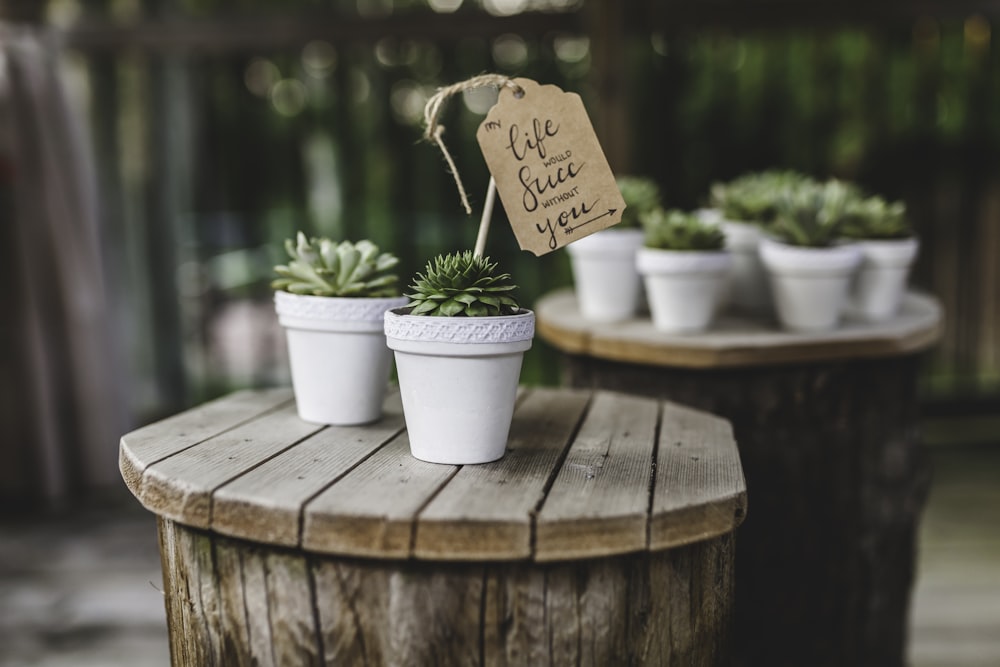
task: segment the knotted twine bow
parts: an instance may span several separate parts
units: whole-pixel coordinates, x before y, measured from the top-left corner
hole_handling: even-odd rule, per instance
[[[446,147],[442,137],[446,128],[437,121],[444,104],[448,98],[458,93],[483,87],[492,86],[497,88],[508,87],[520,98],[524,93],[523,88],[507,76],[496,74],[483,74],[455,84],[437,89],[435,93],[426,103],[424,112],[425,124],[424,138],[437,144],[444,156],[453,176],[460,195],[461,202],[467,214],[472,213],[467,194],[454,161]],[[495,192],[495,183],[491,176],[490,190],[487,196],[487,207],[493,207],[491,194]]]

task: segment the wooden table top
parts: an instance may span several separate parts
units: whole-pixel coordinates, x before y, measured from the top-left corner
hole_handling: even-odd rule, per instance
[[[385,559],[469,560],[568,560],[674,547],[729,533],[743,521],[746,504],[745,482],[732,431],[727,420],[674,404],[608,392],[522,387],[504,459],[489,464],[456,466],[425,463],[410,456],[398,392],[390,392],[382,421],[362,427],[321,426],[298,419],[290,388],[238,392],[122,436],[119,466],[128,488],[147,509],[169,520],[235,537],[316,552]]]
[[[580,312],[574,291],[568,287],[543,296],[535,305],[537,333],[542,339],[564,352],[602,359],[648,365],[694,368],[742,367],[895,356],[918,352],[929,347],[941,337],[942,313],[939,303],[931,296],[911,292],[905,295],[900,313],[893,319],[880,323],[866,323],[847,314],[839,328],[824,332],[796,332],[783,330],[775,321],[732,313],[723,313],[708,331],[691,334],[670,334],[656,330],[648,316],[617,323],[596,323],[585,319]]]

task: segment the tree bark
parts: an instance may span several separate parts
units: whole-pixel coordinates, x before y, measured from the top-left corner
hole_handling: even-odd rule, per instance
[[[734,541],[731,534],[680,548],[597,559],[540,564],[529,561],[474,563],[369,560],[317,555],[226,538],[160,518],[159,527],[173,665],[434,665],[728,665],[732,604]]]

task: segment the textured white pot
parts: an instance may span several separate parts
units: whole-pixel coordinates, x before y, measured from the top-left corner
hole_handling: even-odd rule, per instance
[[[383,328],[383,317],[386,310],[403,306],[409,301],[404,297],[388,298],[353,298],[306,296],[280,291],[275,293],[275,308],[287,337],[293,387],[298,414],[306,422],[341,425],[370,423],[380,418],[391,362],[391,352],[386,346]]]
[[[531,310],[523,310],[517,315],[493,317],[444,317],[407,315],[402,308],[385,312],[385,332],[388,345],[395,353],[399,385],[412,456],[425,461],[446,464],[472,464],[489,462],[501,458],[505,452],[524,352],[530,348],[534,332],[535,315]]]
[[[761,258],[768,272],[779,320],[786,329],[805,331],[834,329],[837,325],[846,302],[852,275],[860,262],[861,254],[856,244],[847,244],[824,248],[812,248],[787,245],[765,237],[760,244]]]
[[[910,269],[917,255],[919,244],[916,238],[889,240],[863,240],[858,242],[862,258],[860,267],[854,284],[853,295],[854,306],[860,316],[866,320],[874,322],[890,319],[898,313],[907,284]]]
[[[643,243],[643,231],[638,229],[605,229],[565,246],[570,256],[577,298],[582,315],[588,320],[602,322],[617,322],[635,317],[641,301],[641,280],[635,265],[636,253]]]
[[[751,223],[723,220],[721,224],[726,240],[726,247],[732,259],[729,278],[728,301],[734,308],[755,313],[769,312],[773,307],[773,300],[766,270],[761,261],[759,247],[764,234],[761,227]]]
[[[718,308],[729,275],[730,257],[726,251],[679,251],[644,248],[639,249],[637,256],[637,267],[645,282],[646,292],[654,327],[664,332],[691,332],[704,330],[711,322]]]

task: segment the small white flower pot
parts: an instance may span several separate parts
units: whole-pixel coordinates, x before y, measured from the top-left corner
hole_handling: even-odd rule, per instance
[[[571,258],[571,265],[579,307],[584,318],[598,322],[619,322],[635,317],[641,302],[641,280],[635,266],[636,253],[643,243],[643,231],[638,229],[605,229],[565,246]]]
[[[293,390],[299,417],[305,421],[322,424],[345,425],[370,423],[379,419],[387,386],[392,355],[386,345],[382,323],[385,310],[403,306],[409,301],[404,297],[386,298],[325,297],[298,295],[278,290],[275,294],[275,305],[280,324],[285,328],[288,344]]]
[[[838,325],[847,297],[852,275],[860,262],[861,254],[856,244],[847,244],[824,248],[815,248],[791,246],[765,237],[760,244],[761,258],[768,272],[779,320],[784,327],[791,330],[816,331],[833,329]]]
[[[512,417],[524,352],[530,348],[534,332],[535,315],[531,310],[523,310],[517,315],[493,317],[443,317],[406,314],[402,308],[385,313],[385,332],[388,346],[394,351],[401,396],[411,452],[415,458],[434,463],[451,464],[476,464],[497,460],[504,455]]]
[[[857,313],[864,319],[871,322],[884,321],[893,317],[898,313],[907,284],[910,269],[917,255],[919,244],[916,238],[888,240],[863,240],[858,242],[862,258],[860,267],[854,284],[853,301]]]
[[[645,248],[639,250],[636,261],[638,270],[645,280],[647,298],[654,326],[658,330],[668,332],[694,332],[706,329],[713,319],[724,291],[730,267],[730,255],[724,251],[680,251]]]
[[[729,280],[728,303],[737,309],[753,313],[765,313],[773,310],[773,300],[766,270],[761,261],[759,247],[764,234],[761,227],[751,223],[723,220],[721,224],[726,240],[726,247],[732,259]]]

